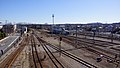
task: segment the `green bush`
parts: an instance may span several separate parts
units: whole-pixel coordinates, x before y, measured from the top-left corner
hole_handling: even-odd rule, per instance
[[[6,37],[5,33],[1,32],[0,33],[0,39],[4,39],[2,38]]]

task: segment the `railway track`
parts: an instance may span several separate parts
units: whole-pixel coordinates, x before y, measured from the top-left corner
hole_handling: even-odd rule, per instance
[[[118,65],[120,61],[119,59],[115,59],[115,57],[116,53],[112,53],[97,47],[96,46],[102,47],[106,47],[102,45],[105,45],[103,44],[112,46],[116,45],[120,45],[117,43],[113,43],[100,40],[87,39],[83,38],[77,38],[79,44],[82,45],[86,46],[82,48],[86,48],[87,50],[92,52],[100,56],[101,55],[105,56],[103,58],[107,59],[108,62],[110,59],[110,63],[114,63],[112,64]],[[60,37],[60,36],[64,38],[66,38],[70,40],[69,43],[73,45],[75,45],[74,41],[76,40],[76,37],[70,37],[72,36],[69,37],[60,35],[58,36],[54,36],[56,37]],[[62,52],[65,51],[64,49]],[[55,49],[52,45],[51,47],[53,47]],[[93,42],[94,41],[96,42]],[[72,42],[74,43],[71,43]],[[81,43],[82,43],[83,44],[81,44]],[[48,43],[48,45],[49,45],[49,44]],[[57,51],[57,48],[56,49]],[[59,49],[58,50],[59,52]],[[104,53],[103,54],[103,52],[104,52]],[[112,62],[111,61],[112,59]]]
[[[32,37],[31,42],[32,54],[34,65],[34,68],[43,68],[41,61],[39,57],[38,53],[35,42],[33,35],[32,34],[31,39]],[[31,66],[32,68],[33,68],[33,66]],[[36,59],[37,59],[37,60],[36,61]]]
[[[97,68],[97,67],[85,61],[74,55],[65,51],[64,51],[62,48],[61,53],[68,57],[72,59],[85,66],[85,67],[92,68]],[[58,51],[61,50],[56,46],[52,45],[43,40],[38,37],[37,38],[38,40],[45,44],[45,47],[47,45]]]
[[[90,43],[90,44],[93,44],[93,43],[99,46],[102,46],[103,44],[110,45],[110,46],[114,46],[114,45],[120,45],[120,44],[117,43],[115,43],[114,42],[112,43],[112,42],[108,42],[108,41],[97,40],[95,39],[93,40],[93,39],[89,39],[89,38],[79,38],[79,37],[77,39],[83,42]],[[62,37],[64,37],[64,38],[73,39],[74,40],[77,38],[73,36],[64,36],[62,35]],[[94,42],[93,42],[94,41]],[[103,46],[104,47],[104,46]]]
[[[104,55],[104,58],[106,58],[106,59],[114,60],[115,61],[115,64],[118,63],[118,61],[120,61],[120,60],[115,60],[114,56],[115,57],[115,53],[112,53],[105,50],[104,50],[95,46],[102,46],[102,44],[99,44],[103,42],[103,43],[106,43],[104,41],[95,40],[95,42],[93,43],[93,40],[91,41],[89,38],[88,40],[82,39],[81,38],[77,38],[78,42],[81,45],[83,43],[83,45],[85,45],[87,50],[88,50],[98,55]],[[66,38],[72,41],[71,42],[72,42],[76,40],[76,37],[66,37],[66,36],[62,36],[63,38]],[[108,53],[111,54],[112,56],[107,55],[105,53]],[[109,45],[110,44],[110,42],[107,42],[107,45]],[[104,51],[105,53],[101,52]],[[112,45],[115,43],[112,43]],[[101,42],[99,43],[99,42]]]
[[[47,47],[47,45],[44,44],[37,35],[35,35],[39,42],[40,42],[40,45],[42,46],[48,56],[47,54],[51,61],[52,61],[52,62],[56,68],[65,68],[62,63],[54,56],[54,54],[50,51],[50,49]],[[54,58],[55,60],[53,60]],[[51,56],[53,56],[51,57]],[[56,62],[58,62],[56,63]],[[53,58],[52,58],[53,57]]]
[[[107,39],[111,39],[112,37],[111,36],[112,34],[107,34],[109,35],[103,34],[95,33],[95,37],[106,38]],[[86,33],[78,33],[78,35],[80,35],[85,36],[85,35],[89,37],[92,37],[93,35],[93,33],[88,32]],[[120,39],[117,35],[113,34],[113,41],[114,40],[120,40]]]
[[[13,63],[14,63],[16,59],[24,48],[27,44],[28,43],[27,39],[29,38],[24,38],[22,42],[21,42],[19,47],[14,50],[10,55],[9,54],[7,58],[6,56],[6,59],[0,64],[0,68],[11,68]]]

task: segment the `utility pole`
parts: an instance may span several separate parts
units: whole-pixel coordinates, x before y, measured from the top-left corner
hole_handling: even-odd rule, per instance
[[[113,44],[113,33],[111,31],[111,41]]]
[[[93,35],[93,43],[95,43],[95,38],[94,40],[95,36],[96,28],[94,28],[92,29]]]
[[[77,23],[76,25],[76,49],[77,47]]]
[[[111,43],[113,43],[113,28],[112,26],[111,37]]]
[[[53,35],[53,31],[54,23],[54,14],[52,14],[52,23],[53,21],[52,29],[52,33]]]
[[[5,20],[5,32],[7,36],[7,20]]]
[[[85,39],[86,39],[87,34],[86,27],[84,31]]]
[[[59,56],[61,56],[61,47],[62,37],[60,37],[59,42]]]
[[[76,49],[77,47],[78,41],[77,43],[78,40],[77,38],[78,36],[77,32],[78,34],[78,28],[81,27],[76,24]]]
[[[95,36],[95,31],[93,31],[93,43],[95,43],[95,38],[94,40]]]

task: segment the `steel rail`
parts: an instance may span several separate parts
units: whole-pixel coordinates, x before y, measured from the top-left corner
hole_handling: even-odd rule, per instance
[[[39,58],[37,49],[35,43],[35,39],[33,37],[33,44],[35,48],[35,50],[38,60],[40,67],[43,68],[43,66],[42,66],[40,58]]]
[[[42,45],[42,46],[46,46],[45,47],[50,53],[53,57],[60,65],[62,68],[63,68],[65,67],[61,64],[63,63],[60,63],[56,57],[54,55],[48,48],[44,43],[45,42],[42,42],[40,38],[35,34],[35,35],[38,40]]]
[[[81,59],[67,52],[62,49],[61,52],[61,53],[65,55],[78,62],[89,68],[97,68],[97,67]],[[52,45],[41,39],[42,42],[46,43],[46,45],[47,45],[58,51],[59,49],[59,48],[53,45]]]
[[[64,67],[53,54],[44,43],[45,42],[42,42],[40,38],[36,35],[36,37],[38,40],[42,45],[42,46],[46,46],[45,47],[50,53],[56,61],[60,64],[62,68],[64,68]]]
[[[86,48],[94,51],[91,51],[98,55],[105,55],[103,57],[107,59],[115,60],[115,58],[107,55],[100,52],[102,50],[100,48],[92,46],[93,45],[95,45],[102,46],[100,44],[96,43],[89,42],[78,38],[78,42],[84,42],[85,44],[86,45],[90,47]],[[73,38],[69,38],[64,36],[64,38],[68,38],[70,40],[74,40],[74,36]],[[117,62],[120,61],[120,60],[116,60],[115,63],[119,63]],[[99,42],[103,42],[105,41],[101,41]],[[100,51],[97,51],[98,49]],[[92,45],[88,45],[91,44],[92,44]],[[88,40],[90,40],[89,38]],[[96,48],[97,50],[95,50]],[[97,41],[98,43],[98,40]],[[107,43],[108,43],[108,42],[107,41]],[[110,44],[110,43],[109,42],[109,44]],[[113,44],[113,43],[112,42],[112,44]]]
[[[35,61],[35,58],[33,46],[32,42],[33,43],[31,38],[31,42],[32,52],[33,60],[35,67],[36,68],[37,68],[37,65]]]
[[[89,44],[101,46],[100,44],[89,42],[84,40],[84,41],[78,38],[78,42],[83,42],[88,46],[90,47],[87,49],[92,49],[93,50],[93,48],[98,48],[96,47],[95,47],[87,44]],[[105,58],[110,59],[114,59],[114,58],[102,53],[95,50],[94,51],[96,51],[96,54],[101,55],[101,54],[104,55]],[[65,38],[67,38],[66,36]]]
[[[55,63],[50,55],[43,45],[42,46],[43,48],[51,60],[56,67],[59,68],[56,63]]]
[[[42,43],[41,45],[49,57],[53,63],[56,67],[57,68],[59,68],[56,63],[55,63],[50,55],[43,45]],[[35,35],[37,39],[38,39],[37,35]],[[39,41],[41,44],[40,40]]]
[[[61,51],[62,53],[63,54],[78,62],[89,68],[97,68],[97,67],[81,59],[75,56],[74,55],[67,52],[62,49]],[[59,49],[59,48],[53,45],[49,44],[49,46],[58,51]]]
[[[34,36],[33,37],[33,43],[32,41],[33,45],[33,48],[35,48],[35,52],[40,66],[42,68],[44,67],[42,66],[40,58],[39,59],[37,48],[36,48]]]
[[[0,64],[0,68],[11,68],[12,65],[15,61],[23,49],[27,43],[28,42],[24,39],[22,39],[26,41],[26,43],[24,43],[20,44],[20,47],[15,49],[15,51],[13,51],[10,55],[9,54],[7,58],[4,59],[6,60],[2,60],[4,61]]]
[[[65,67],[57,60],[57,59],[48,48],[45,44],[44,45],[48,50],[55,59],[62,67],[63,68]]]

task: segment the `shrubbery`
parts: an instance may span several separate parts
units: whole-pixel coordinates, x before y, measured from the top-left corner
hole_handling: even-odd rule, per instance
[[[6,36],[5,33],[1,32],[0,33],[0,39],[2,39]]]

